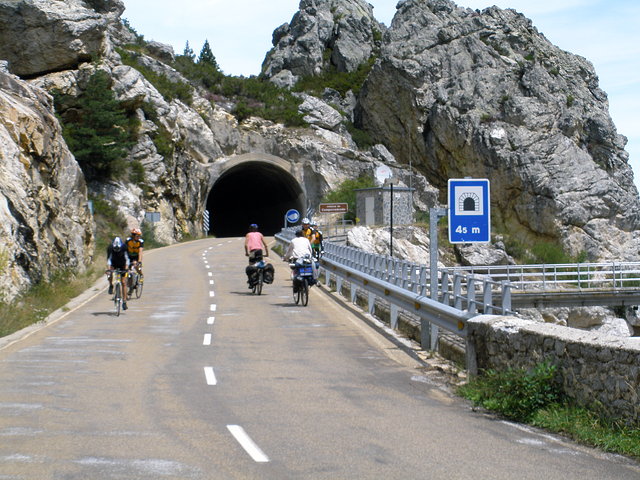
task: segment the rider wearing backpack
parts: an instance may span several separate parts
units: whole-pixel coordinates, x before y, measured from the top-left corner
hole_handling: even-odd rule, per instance
[[[313,252],[313,257],[318,260],[323,252],[323,233],[318,228],[318,224],[314,222],[310,224],[313,231],[313,240],[311,240],[311,245]]]

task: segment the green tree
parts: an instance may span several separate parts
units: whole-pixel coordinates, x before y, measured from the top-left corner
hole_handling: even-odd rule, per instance
[[[195,61],[195,54],[191,47],[190,46],[188,41],[187,41],[184,49],[183,56],[188,58],[193,61]]]
[[[212,66],[217,70],[219,70],[219,67],[210,47],[208,40],[206,39],[198,58],[198,64],[208,64]]]
[[[110,88],[111,84],[108,74],[102,71],[97,71],[90,78],[84,91],[78,96],[74,117],[64,123],[63,132],[64,138],[79,164],[88,179],[103,178],[115,178],[124,174],[126,170],[124,159],[133,143],[130,138],[130,125],[125,112],[116,99],[113,92]]]
[[[345,215],[345,219],[355,221],[356,219],[356,194],[355,190],[359,189],[375,187],[376,185],[374,178],[369,175],[362,175],[355,179],[348,179],[341,183],[337,189],[330,192],[325,195],[322,200],[323,203],[347,203],[349,208],[347,213]]]

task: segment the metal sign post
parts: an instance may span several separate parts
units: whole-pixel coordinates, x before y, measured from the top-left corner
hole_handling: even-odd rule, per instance
[[[438,258],[439,254],[438,247],[438,237],[437,226],[439,219],[447,215],[447,209],[432,207],[429,212],[430,226],[430,242],[429,246],[430,256],[430,298],[438,301]],[[436,350],[438,335],[438,326],[431,324],[425,320],[421,320],[421,345],[423,349],[427,349]]]
[[[394,204],[393,200],[394,200],[393,188],[394,184],[398,184],[399,183],[398,179],[393,178],[389,177],[384,180],[384,185],[390,187],[390,256],[393,257],[393,208]]]

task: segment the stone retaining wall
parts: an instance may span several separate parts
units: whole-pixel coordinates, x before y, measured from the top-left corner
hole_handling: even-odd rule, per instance
[[[557,367],[557,380],[562,383],[564,392],[580,405],[597,411],[610,418],[623,420],[628,424],[640,425],[640,338],[621,338],[555,325],[528,321],[510,317],[486,316],[478,316],[468,322],[467,357],[467,367],[472,375],[483,369],[501,370],[520,367],[529,368],[546,360]]]

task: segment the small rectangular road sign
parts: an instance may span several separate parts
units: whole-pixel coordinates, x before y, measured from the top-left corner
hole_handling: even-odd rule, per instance
[[[348,213],[348,203],[321,203],[319,206],[320,213]]]
[[[449,222],[449,242],[454,243],[490,243],[490,189],[488,179],[449,179],[448,184]]]

